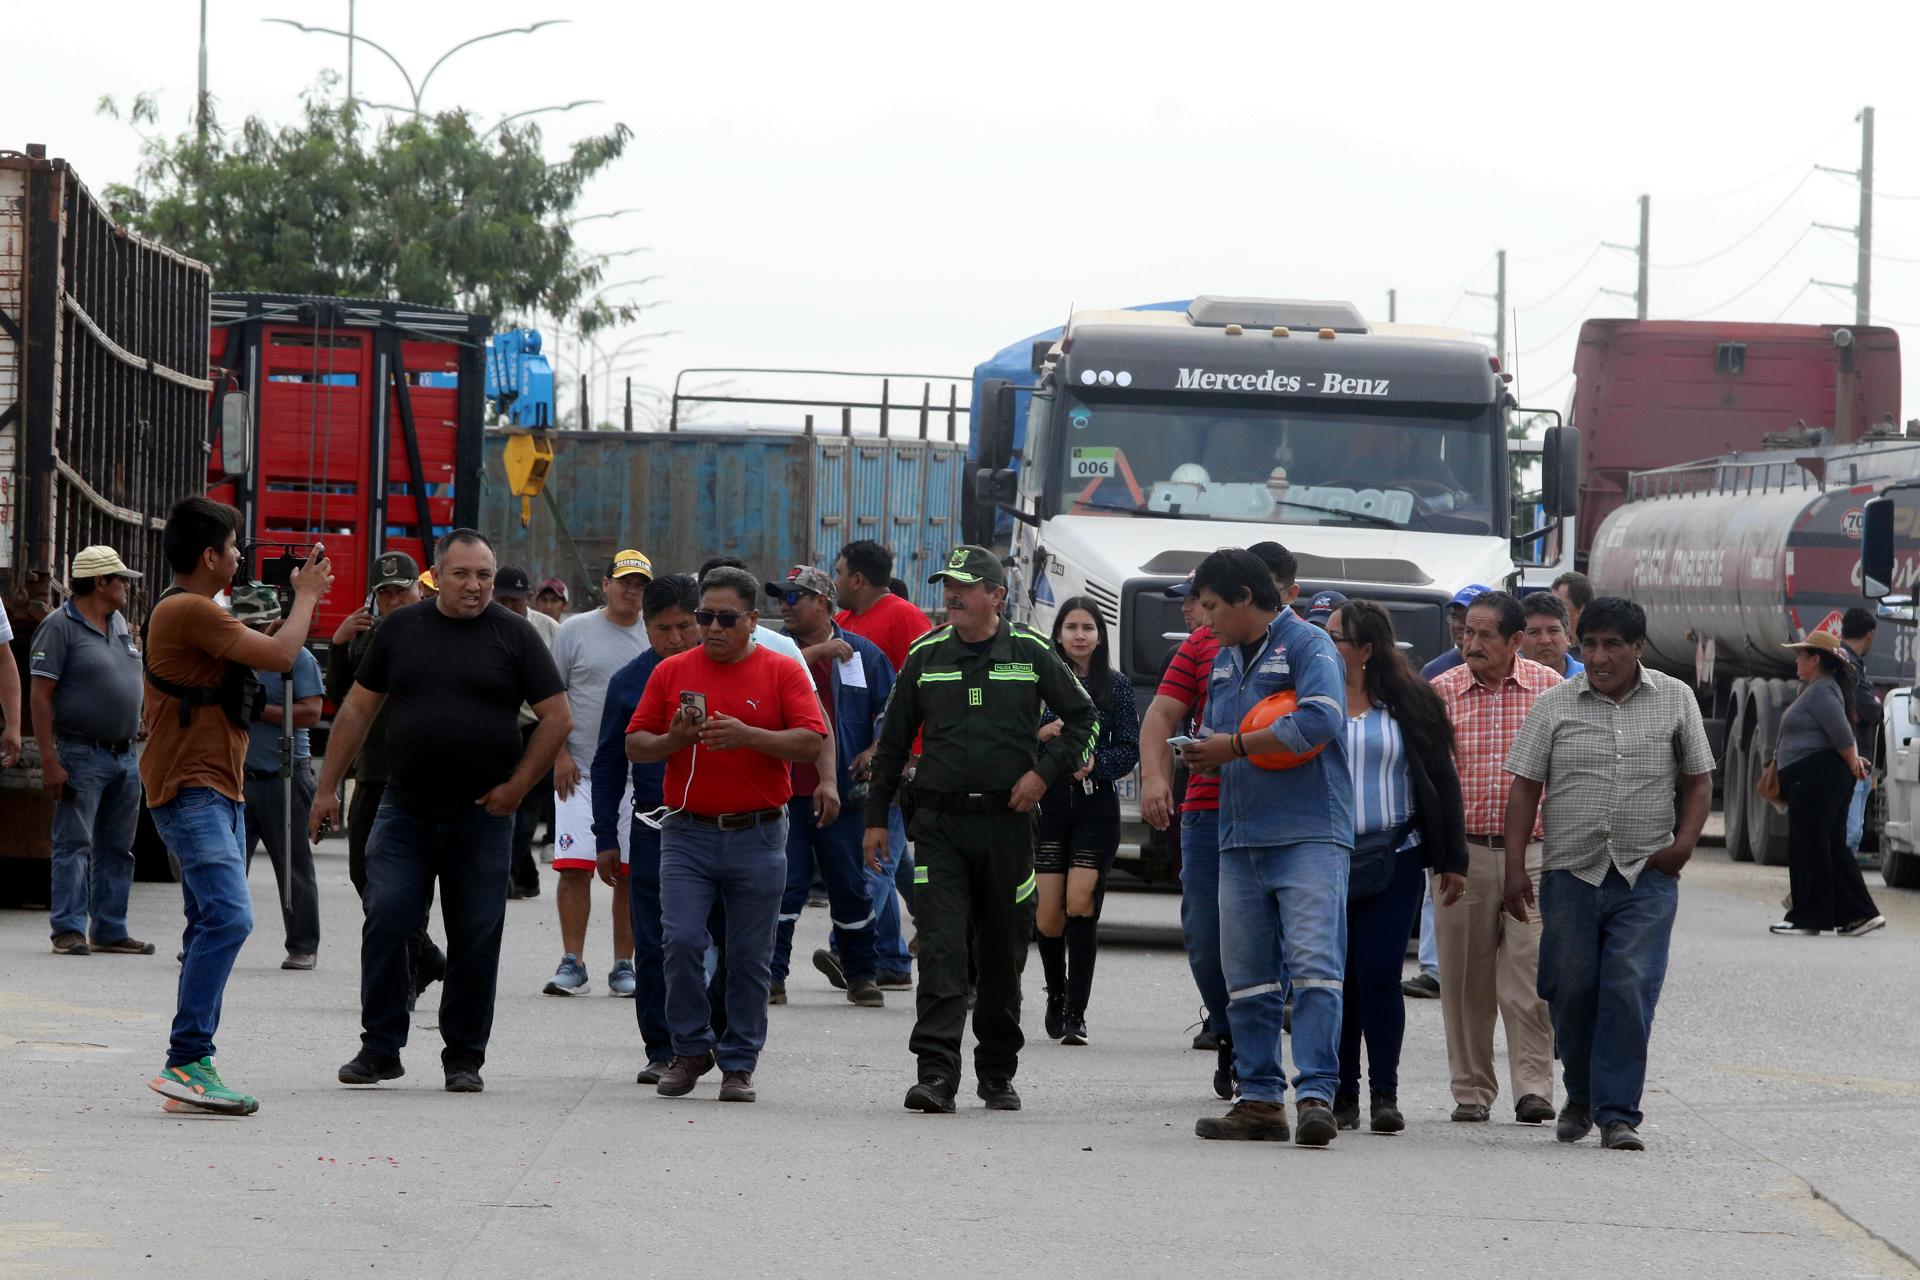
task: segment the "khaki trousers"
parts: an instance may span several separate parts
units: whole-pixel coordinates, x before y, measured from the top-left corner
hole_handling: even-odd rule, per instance
[[[1494,1059],[1494,1025],[1497,1012],[1505,1025],[1512,1097],[1536,1094],[1551,1101],[1553,1094],[1553,1037],[1547,1004],[1536,993],[1542,921],[1536,906],[1525,925],[1503,912],[1505,852],[1468,839],[1467,886],[1463,897],[1451,907],[1441,905],[1436,878],[1434,930],[1438,949],[1440,989],[1453,1097],[1456,1103],[1490,1106],[1499,1094]],[[1540,848],[1530,844],[1524,861],[1538,899],[1540,884]]]

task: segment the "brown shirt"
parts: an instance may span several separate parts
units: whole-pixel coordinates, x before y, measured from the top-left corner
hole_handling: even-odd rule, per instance
[[[247,743],[247,730],[234,724],[219,705],[193,707],[187,728],[179,725],[180,701],[149,685],[143,719],[149,738],[139,766],[149,809],[171,802],[182,788],[206,787],[236,801],[243,801],[243,765]],[[225,657],[246,628],[207,596],[181,592],[162,601],[153,611],[146,637],[148,666],[154,674],[176,685],[213,687],[221,683]]]

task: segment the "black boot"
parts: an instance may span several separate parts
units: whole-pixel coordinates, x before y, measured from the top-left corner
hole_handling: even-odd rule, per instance
[[[1042,964],[1047,996],[1045,1010],[1044,1027],[1048,1037],[1056,1041],[1063,1035],[1067,980],[1066,976],[1067,958],[1065,938],[1037,934],[1036,943]]]
[[[1235,1068],[1231,1036],[1221,1035],[1218,1039],[1216,1067],[1213,1077],[1213,1087],[1217,1097],[1223,1100],[1230,1100],[1237,1091],[1237,1072]]]

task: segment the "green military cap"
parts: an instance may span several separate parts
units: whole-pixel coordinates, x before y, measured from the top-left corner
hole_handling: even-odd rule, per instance
[[[272,586],[262,583],[250,582],[234,585],[230,591],[229,611],[240,622],[250,625],[271,623],[280,619],[283,613],[277,591]]]
[[[965,584],[983,582],[990,586],[1005,586],[1004,568],[999,558],[985,548],[970,544],[964,544],[953,549],[945,567],[929,576],[929,584],[945,579]]]
[[[419,570],[413,558],[404,552],[389,551],[382,554],[375,563],[375,579],[372,585],[373,589],[395,586],[410,586],[419,579]]]

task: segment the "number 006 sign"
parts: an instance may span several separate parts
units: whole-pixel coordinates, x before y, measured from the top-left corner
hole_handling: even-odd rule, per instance
[[[1093,479],[1113,476],[1116,472],[1117,448],[1075,448],[1071,450],[1069,466],[1071,479]]]

